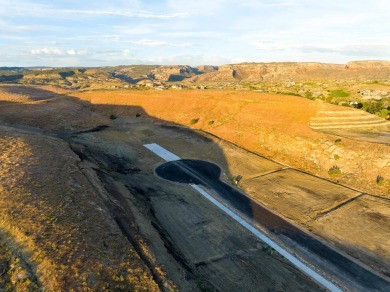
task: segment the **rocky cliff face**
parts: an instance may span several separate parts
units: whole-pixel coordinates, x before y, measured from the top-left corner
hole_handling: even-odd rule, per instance
[[[349,70],[355,69],[353,70],[366,69],[375,69],[373,70],[381,69],[385,69],[389,70],[390,68],[390,61],[351,61],[346,64],[346,69],[351,69]]]
[[[43,71],[31,71],[22,73],[19,78],[14,71],[10,76],[4,73],[0,82],[12,82],[16,77],[23,80],[19,83],[55,84],[72,86],[72,84],[83,85],[87,79],[92,83],[95,79],[99,82],[120,82],[134,84],[146,80],[154,83],[177,82],[202,83],[255,82],[283,81],[328,80],[355,80],[359,81],[376,80],[385,80],[390,79],[390,61],[355,61],[345,64],[329,64],[310,62],[301,63],[297,62],[262,63],[253,63],[231,64],[219,66],[204,65],[195,67],[180,65],[163,66],[157,65],[140,65],[78,69],[50,69]]]
[[[196,67],[195,67],[198,71],[200,73],[207,73],[212,72],[218,70],[218,66],[206,65],[201,65]]]
[[[148,75],[149,79],[165,82],[171,82],[180,81],[198,74],[198,72],[196,69],[189,66],[161,66],[151,71]]]
[[[312,77],[323,77],[327,76],[330,72],[334,71],[338,71],[344,67],[341,65],[330,64],[312,63],[267,63],[263,64],[242,64],[235,65],[235,69],[237,72],[237,78],[241,78],[246,81],[257,81],[262,80],[266,81],[271,80],[277,80],[300,79],[300,78],[305,79]]]
[[[345,79],[383,79],[390,78],[390,62],[384,61],[357,61],[350,62],[345,65],[341,64],[329,64],[309,62],[305,63],[285,62],[287,63],[246,63],[229,65],[225,65],[218,67],[218,71],[204,74],[196,77],[193,81],[203,82],[224,81],[244,81],[249,82],[272,81],[298,80]]]

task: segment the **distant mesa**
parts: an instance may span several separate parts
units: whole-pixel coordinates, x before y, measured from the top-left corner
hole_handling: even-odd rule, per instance
[[[100,88],[107,85],[111,88],[121,87],[126,88],[139,85],[154,84],[158,86],[176,82],[191,84],[202,83],[202,85],[209,83],[250,82],[286,81],[293,80],[298,82],[305,80],[345,80],[349,79],[360,80],[369,80],[388,79],[390,75],[390,61],[353,61],[346,64],[331,64],[312,62],[298,62],[252,63],[230,64],[220,66],[204,65],[193,67],[185,65],[170,65],[166,66],[156,65],[137,65],[102,67],[80,68],[20,67],[0,67],[0,82],[5,83],[38,84],[50,84],[73,89],[94,88]]]

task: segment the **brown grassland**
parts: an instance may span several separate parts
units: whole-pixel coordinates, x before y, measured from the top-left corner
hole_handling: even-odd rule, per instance
[[[21,129],[17,129],[0,125],[0,274],[0,290],[15,291],[105,291],[136,290],[157,291],[158,288],[149,271],[110,216],[101,197],[96,196],[96,191],[81,171],[80,159],[70,149],[67,143],[59,139]],[[76,118],[71,114],[80,114],[84,108],[77,104],[72,107],[65,106],[67,100],[62,100],[57,103],[36,100],[43,95],[10,93],[1,89],[0,111],[9,113],[1,117],[11,123],[13,118],[20,124],[50,129],[61,129],[78,123],[79,127],[88,126],[89,122],[82,124],[84,117]],[[60,111],[64,107],[69,111],[68,116],[65,110],[63,119],[52,107]],[[98,115],[92,113],[92,120],[96,122]],[[38,110],[42,106],[43,111]]]
[[[118,115],[136,115],[139,106],[150,116],[205,131],[250,150],[295,168],[306,171],[324,178],[339,182],[361,191],[384,196],[390,198],[390,180],[386,179],[385,183],[379,186],[376,181],[378,176],[390,178],[390,154],[388,145],[370,143],[343,138],[340,143],[337,137],[312,130],[309,126],[310,119],[320,110],[345,111],[345,110],[356,111],[355,109],[340,107],[293,96],[247,92],[207,90],[208,91],[165,91],[161,92],[145,91],[86,92],[72,94],[95,105],[97,109],[106,116],[114,113]],[[341,169],[341,175],[335,176],[329,175],[327,171],[336,165]],[[192,124],[191,119],[199,119],[197,123]]]
[[[20,291],[30,291],[36,288],[43,288],[48,291],[77,290],[125,290],[132,289],[149,291],[158,289],[150,275],[135,251],[131,249],[123,235],[104,209],[103,202],[98,200],[91,185],[80,172],[78,166],[78,157],[70,151],[67,144],[56,139],[23,133],[18,133],[6,127],[0,127],[0,134],[0,192],[1,196],[0,205],[0,238],[4,247],[9,251],[8,258],[1,262],[11,266],[7,273],[10,279],[2,288],[8,290],[13,287]],[[13,261],[22,262],[19,267]]]
[[[164,284],[167,291],[174,286],[152,254],[148,255],[151,262],[155,261],[156,268],[153,272],[120,229],[107,204],[108,196],[94,170],[95,165],[88,165],[70,148],[70,143],[51,134],[89,129],[102,125],[110,125],[109,131],[84,136],[85,145],[94,144],[113,156],[119,151],[132,156],[133,162],[150,167],[140,185],[155,184],[151,166],[154,162],[146,154],[129,142],[139,137],[152,137],[178,148],[176,153],[182,157],[192,151],[202,158],[206,157],[196,142],[176,142],[174,133],[167,136],[157,128],[160,123],[182,125],[219,141],[218,159],[225,162],[231,175],[243,175],[242,182],[248,194],[268,207],[329,241],[354,246],[359,259],[359,249],[368,251],[383,258],[388,258],[389,245],[386,241],[388,205],[381,202],[390,200],[390,145],[365,142],[315,131],[309,127],[310,119],[320,111],[357,111],[351,108],[345,108],[295,96],[226,90],[206,90],[156,91],[152,90],[94,91],[68,91],[52,87],[34,87],[7,85],[0,88],[0,290],[37,291],[158,291]],[[349,232],[345,217],[375,238],[378,244],[364,237],[359,238]],[[258,173],[276,170],[286,171],[259,177]],[[355,200],[341,211],[338,207],[351,198]],[[341,171],[337,175],[328,171],[335,165]],[[149,254],[148,246],[140,240],[139,245]],[[310,176],[297,170],[312,174],[323,179]],[[330,190],[328,181],[336,182]],[[281,202],[275,203],[275,196],[279,196]],[[380,184],[376,181],[379,175],[383,180]],[[289,180],[282,177],[285,173],[289,175]],[[137,157],[136,153],[143,153],[144,157]],[[160,283],[155,279],[157,270]],[[178,207],[175,200],[172,210]],[[362,193],[370,194],[367,199]],[[130,123],[123,126],[122,121]]]

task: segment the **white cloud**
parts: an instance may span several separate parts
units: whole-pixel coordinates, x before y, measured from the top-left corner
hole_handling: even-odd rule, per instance
[[[354,41],[336,44],[323,42],[304,43],[282,42],[261,42],[254,44],[259,51],[259,55],[270,61],[313,61],[333,63],[344,63],[353,60],[390,59],[390,44],[382,40],[377,42],[363,41]]]
[[[43,48],[41,49],[36,49],[30,50],[30,53],[33,55],[64,55],[64,52],[61,50],[57,48]]]
[[[16,0],[10,1],[4,0],[0,0],[0,16],[7,17],[11,16],[36,17],[52,18],[62,16],[69,16],[74,17],[74,14],[96,16],[116,16],[130,18],[161,19],[160,20],[186,17],[188,13],[184,11],[183,12],[167,13],[156,12],[139,8],[141,5],[139,1],[131,1],[130,3],[126,1],[119,3],[113,8],[107,4],[103,5],[100,4],[98,9],[64,9],[54,3],[47,4],[37,3],[33,3],[33,1],[23,0]]]
[[[247,7],[253,9],[273,8],[280,7],[295,7],[298,5],[297,1],[291,0],[275,0],[271,2],[271,1],[251,0],[247,0],[245,1],[241,1],[237,4],[242,7]]]
[[[164,41],[154,40],[146,39],[142,39],[144,40],[133,41],[132,43],[139,45],[146,46],[167,46],[168,44],[168,43]]]
[[[44,62],[56,63],[66,66],[65,61],[86,65],[117,64],[136,62],[172,64],[214,64],[233,63],[269,60],[305,60],[324,61],[378,58],[390,58],[389,30],[390,22],[388,15],[390,0],[342,0],[317,1],[307,0],[183,0],[148,1],[136,0],[90,1],[0,0],[0,44],[3,53],[7,58],[2,57],[3,63],[24,65],[24,63],[40,65]]]
[[[349,54],[353,55],[355,54],[362,55],[360,54],[386,55],[390,55],[390,44],[382,42],[353,42],[345,44],[309,43],[293,43],[275,42],[265,41],[263,42],[255,42],[251,43],[259,50],[266,51],[276,51],[299,50],[309,52],[332,53]]]
[[[30,54],[34,55],[38,55],[57,56],[65,56],[67,55],[72,56],[81,55],[85,55],[87,54],[86,50],[75,50],[73,49],[65,50],[57,48],[48,48],[47,47],[43,48],[30,50]]]
[[[205,31],[199,31],[190,30],[186,31],[165,31],[160,33],[161,36],[163,36],[175,38],[192,38],[211,39],[215,39],[226,35],[226,33],[219,31],[213,31],[209,30]]]
[[[336,53],[341,55],[350,56],[360,56],[371,57],[378,58],[376,57],[384,58],[382,57],[389,58],[390,56],[390,44],[381,44],[369,43],[371,44],[363,43],[354,43],[356,44],[336,45],[324,45],[326,46],[316,45],[306,46],[301,48],[302,52],[319,53],[332,53],[332,54]]]
[[[235,57],[237,58],[232,58],[229,63],[234,64],[248,62],[251,60],[245,57]]]
[[[0,20],[0,32],[13,33],[17,33],[29,31],[33,29],[33,26],[27,25],[17,25],[11,24],[2,20]]]
[[[163,19],[183,18],[189,14],[184,12],[180,13],[156,13],[148,11],[133,11],[111,10],[58,10],[52,10],[55,12],[62,14],[67,14],[74,15],[72,14],[95,15],[104,15],[134,18],[158,19],[164,20]]]
[[[72,49],[70,50],[66,50],[66,54],[69,55],[86,55],[87,51],[86,53],[86,50],[76,50]]]
[[[5,18],[11,16],[11,17],[20,16],[27,16],[25,15],[32,16],[37,14],[41,15],[45,15],[44,14],[45,9],[49,9],[49,7],[45,5],[34,3],[30,3],[29,1],[17,0],[9,1],[5,0],[1,0],[0,5],[3,9],[0,9],[0,16],[4,17]]]
[[[171,46],[179,48],[189,48],[203,45],[199,43],[192,43],[186,42],[188,43],[172,43]]]
[[[126,35],[140,35],[151,34],[157,31],[156,30],[156,29],[152,27],[145,27],[145,25],[137,25],[129,26],[117,25],[112,27],[115,33],[116,33],[119,35],[125,36]]]
[[[176,55],[161,57],[150,58],[143,61],[146,63],[165,65],[174,65],[172,64],[189,65],[193,66],[200,65],[220,65],[229,63],[231,59],[227,57],[220,55],[193,54],[189,54],[185,55]]]
[[[211,0],[213,1],[207,0],[168,0],[167,5],[169,9],[178,13],[184,13],[188,15],[210,15],[225,8],[227,6],[235,5],[234,0]]]
[[[168,42],[159,40],[143,39],[142,40],[132,41],[131,43],[138,45],[145,46],[153,46],[151,47],[157,46],[163,46],[181,48],[188,48],[196,46],[198,46],[201,44],[193,43],[184,43]]]

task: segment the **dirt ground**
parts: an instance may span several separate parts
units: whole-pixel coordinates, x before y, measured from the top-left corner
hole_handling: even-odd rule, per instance
[[[375,143],[386,144],[390,144],[390,130],[384,131],[385,130],[379,128],[373,131],[357,130],[342,130],[324,131],[329,134],[341,137],[345,137],[350,138],[354,140]]]
[[[95,110],[108,115],[113,113],[120,115],[134,116],[138,113],[208,132],[244,148],[290,166],[330,180],[344,184],[364,192],[375,194],[390,198],[390,154],[389,147],[390,141],[386,144],[377,144],[355,140],[353,135],[342,137],[332,135],[314,131],[309,127],[310,119],[319,111],[357,111],[352,109],[309,100],[294,96],[250,92],[209,90],[201,91],[181,90],[183,91],[135,91],[91,92],[75,93],[74,95],[95,105]],[[335,166],[339,167],[341,174],[336,176],[329,175],[328,171]],[[384,184],[377,185],[377,176],[385,177]],[[185,107],[184,111],[177,110]]]
[[[292,169],[287,169],[246,180],[242,180],[241,185],[248,195],[280,214],[331,243],[336,243],[340,249],[380,271],[385,275],[389,275],[390,269],[390,248],[388,236],[390,231],[389,216],[390,209],[388,199],[368,195]]]
[[[282,291],[293,290],[307,291],[319,288],[277,254],[264,249],[264,244],[243,228],[236,222],[207,201],[189,186],[166,181],[154,176],[153,169],[164,161],[141,145],[145,143],[157,142],[165,147],[173,149],[192,157],[207,156],[207,151],[213,149],[213,141],[184,129],[155,124],[148,124],[141,120],[127,123],[126,119],[117,119],[114,124],[113,128],[96,133],[79,135],[74,141],[87,146],[91,155],[88,159],[95,162],[102,160],[101,153],[115,153],[132,168],[124,171],[123,166],[116,170],[121,174],[116,174],[117,185],[122,185],[129,190],[128,197],[131,207],[136,215],[136,221],[144,237],[149,238],[150,248],[169,275],[173,275],[173,280],[183,290],[199,288],[203,290],[260,291],[278,290]],[[130,155],[122,149],[132,149]],[[207,158],[214,161],[214,155]],[[230,177],[225,171],[226,180]]]
[[[286,217],[303,224],[318,217],[318,216],[359,195],[360,193],[322,179],[291,169],[285,169],[283,170],[242,181],[242,185],[250,196],[281,213]]]
[[[19,289],[23,291],[31,291],[37,288],[50,291],[135,289],[140,290],[159,290],[144,264],[113,221],[102,199],[81,172],[78,166],[80,160],[70,149],[68,144],[58,139],[9,127],[0,126],[0,154],[1,158],[0,171],[0,230],[3,252],[9,256],[0,262],[5,267],[2,274],[6,279],[3,286],[6,290]],[[20,266],[13,264],[19,258]]]
[[[386,235],[390,234],[390,225],[389,221],[390,213],[390,201],[384,199],[367,195],[363,195],[348,203],[317,219],[315,223],[309,225],[315,233],[322,234],[326,233],[329,240],[339,246],[348,251],[349,254],[366,262],[369,266],[373,267],[385,275],[390,276],[390,239]]]
[[[0,208],[0,237],[3,248],[0,253],[0,269],[4,269],[15,255],[23,254],[23,266],[31,285],[63,290],[75,287],[95,290],[106,287],[163,290],[311,291],[320,289],[317,285],[216,208],[211,205],[189,186],[165,181],[154,175],[154,169],[164,161],[141,145],[155,142],[182,158],[200,159],[216,163],[222,170],[221,180],[232,184],[240,176],[238,184],[247,194],[283,217],[307,230],[385,275],[389,275],[390,248],[388,238],[390,230],[389,207],[385,186],[378,187],[381,197],[367,194],[302,172],[291,167],[303,154],[306,158],[298,165],[310,167],[307,159],[311,152],[333,148],[349,155],[354,144],[353,152],[373,160],[350,166],[350,170],[385,161],[387,157],[378,160],[375,155],[387,149],[385,145],[343,140],[341,145],[333,145],[331,137],[311,131],[304,123],[317,108],[311,102],[294,106],[293,110],[306,109],[298,121],[287,128],[288,138],[279,134],[286,121],[295,121],[287,108],[272,119],[253,124],[259,110],[265,116],[271,107],[282,102],[267,96],[262,107],[257,97],[229,94],[223,104],[211,92],[198,102],[196,93],[188,95],[189,109],[172,117],[172,109],[181,108],[182,96],[176,95],[168,101],[168,96],[137,94],[130,100],[124,93],[121,100],[110,100],[105,93],[82,95],[83,101],[63,96],[63,92],[32,91],[0,88],[1,160]],[[12,273],[7,272],[0,285],[14,285]],[[259,142],[266,156],[285,158],[279,163],[259,155]],[[202,118],[195,126],[203,129],[195,130],[187,127],[194,116]],[[354,179],[362,173],[348,173],[338,181]],[[109,125],[105,128],[77,133],[80,129],[89,129],[100,125]],[[291,149],[297,150],[287,160],[285,154]],[[356,183],[360,186],[368,180],[362,176]],[[286,150],[278,147],[280,141],[286,142]],[[161,112],[155,112],[158,106],[167,108]],[[218,111],[222,111],[221,120],[217,120]],[[203,108],[211,109],[205,117]],[[117,119],[109,119],[111,114],[117,115]],[[247,106],[256,110],[245,112]],[[389,165],[383,164],[382,169],[387,170]],[[369,144],[371,152],[364,150]],[[320,147],[329,142],[328,148]]]
[[[221,179],[231,184],[237,176],[241,176],[238,186],[254,199],[289,220],[312,232],[333,245],[336,241],[338,247],[348,254],[368,264],[385,275],[389,275],[390,249],[388,235],[390,231],[390,226],[387,222],[389,217],[389,207],[387,199],[368,195],[349,188],[296,170],[247,151],[228,142],[200,132],[206,138],[193,137],[188,130],[184,129],[180,131],[171,127],[156,125],[148,125],[142,122],[139,131],[137,126],[128,133],[134,133],[142,143],[157,143],[182,158],[206,160],[214,163],[220,166],[222,170]],[[124,119],[114,122],[121,131],[130,125],[133,129],[135,125],[127,124]],[[368,200],[371,204],[356,204],[362,200]],[[332,223],[323,225],[323,221]],[[340,234],[335,230],[343,230]],[[369,211],[370,216],[364,216]],[[363,229],[365,235],[360,234]],[[351,214],[350,208],[355,211]]]
[[[7,290],[22,287],[61,291],[72,290],[173,290],[224,290],[261,291],[278,290],[310,291],[322,289],[272,250],[264,248],[263,244],[236,223],[207,202],[187,186],[179,186],[157,179],[153,173],[154,166],[162,161],[142,146],[143,142],[154,140],[153,133],[160,133],[160,137],[169,137],[168,132],[184,147],[198,143],[207,143],[210,149],[216,148],[210,140],[185,129],[181,131],[169,126],[148,126],[149,120],[130,119],[118,119],[110,123],[119,129],[69,135],[67,129],[84,129],[106,120],[99,113],[89,112],[87,107],[57,95],[36,100],[40,93],[35,91],[17,106],[7,98],[0,105],[1,132],[1,217],[2,247],[1,252],[2,284]],[[20,268],[12,263],[20,256],[23,260]],[[56,138],[52,134],[64,136],[66,141]],[[86,111],[85,120],[80,116]],[[131,127],[135,120],[138,126]]]

